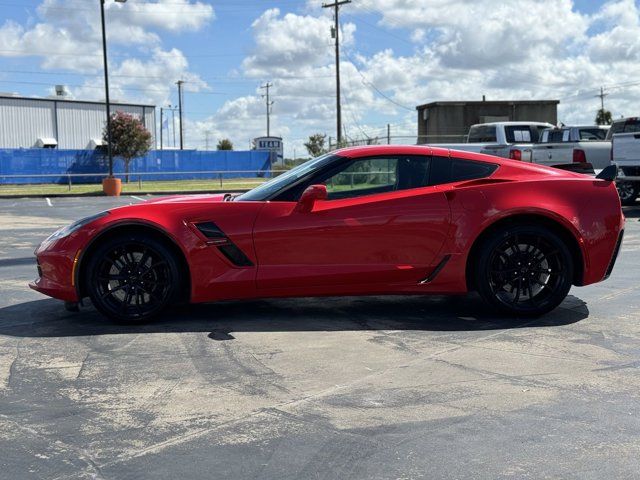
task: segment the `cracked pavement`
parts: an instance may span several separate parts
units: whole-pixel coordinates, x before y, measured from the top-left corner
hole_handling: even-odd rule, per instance
[[[178,307],[153,324],[127,327],[110,323],[88,306],[79,313],[67,313],[61,303],[29,290],[26,285],[35,275],[34,247],[57,227],[112,206],[140,201],[131,197],[113,198],[51,198],[51,206],[43,199],[0,200],[0,450],[0,477],[62,479],[191,478],[242,479],[354,479],[559,478],[568,479],[637,478],[640,467],[640,294],[640,222],[640,206],[626,209],[627,227],[621,257],[608,282],[573,290],[556,311],[535,320],[497,317],[474,297],[379,297],[261,300]]]

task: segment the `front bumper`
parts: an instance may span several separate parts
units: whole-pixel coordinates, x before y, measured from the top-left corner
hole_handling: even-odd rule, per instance
[[[75,288],[62,284],[41,276],[33,282],[29,283],[29,287],[34,290],[51,297],[70,302],[78,302],[79,299]]]
[[[66,248],[64,239],[54,246],[40,247],[35,252],[37,260],[38,278],[29,284],[30,288],[51,297],[62,300],[72,302],[76,302],[80,300],[74,282],[75,269],[78,250]]]

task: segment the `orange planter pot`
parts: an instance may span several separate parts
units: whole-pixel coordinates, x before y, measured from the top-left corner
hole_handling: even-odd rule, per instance
[[[103,192],[108,196],[120,196],[122,188],[121,180],[119,178],[111,177],[107,177],[102,180]]]

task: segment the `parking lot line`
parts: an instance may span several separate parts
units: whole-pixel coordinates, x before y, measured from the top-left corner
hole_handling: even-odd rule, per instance
[[[48,198],[45,199],[49,207],[52,207],[53,206],[51,200]]]

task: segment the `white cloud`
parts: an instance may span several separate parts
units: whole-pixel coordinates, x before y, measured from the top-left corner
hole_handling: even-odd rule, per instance
[[[9,20],[0,27],[0,56],[42,56],[42,68],[67,69],[80,72],[100,70],[102,63],[101,29],[99,20],[99,4],[88,3],[82,0],[44,0],[37,9],[41,21],[31,25],[23,26]],[[157,47],[160,43],[160,37],[156,32],[148,29],[177,31],[197,29],[214,17],[213,8],[208,5],[175,0],[163,0],[157,3],[137,4],[133,2],[122,4],[111,2],[106,3],[107,34],[110,45],[122,45],[146,47]]]
[[[589,56],[593,61],[605,63],[637,61],[640,57],[640,33],[639,10],[633,0],[608,1],[593,18],[593,24],[601,27],[605,30],[588,40],[588,50]]]
[[[176,49],[165,51],[159,48],[154,48],[149,59],[144,60],[136,59],[126,59],[110,70],[110,95],[113,100],[128,101],[135,101],[162,106],[168,104],[171,95],[176,89],[175,82],[180,79],[185,81],[185,91],[193,92],[210,91],[209,85],[197,75],[189,72],[189,64],[182,52]],[[84,82],[82,86],[70,89],[75,98],[104,100],[104,86],[102,77],[95,76]]]
[[[265,11],[252,25],[256,45],[254,54],[246,58],[243,64],[244,71],[248,76],[259,77],[271,75],[285,76],[293,71],[326,64],[333,58],[332,40],[330,35],[332,23],[328,18],[308,15],[303,16],[289,13],[281,17],[279,9],[275,8]],[[355,30],[355,24],[347,23],[341,26],[342,42],[346,47],[352,43]]]

